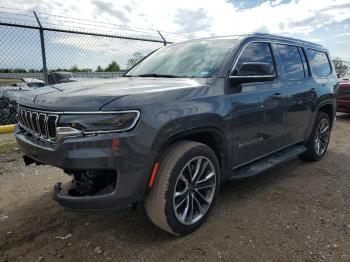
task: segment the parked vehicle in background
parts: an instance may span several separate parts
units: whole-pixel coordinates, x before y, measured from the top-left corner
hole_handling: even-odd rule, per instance
[[[321,159],[327,149],[336,109],[334,90],[338,81],[327,50],[320,45],[295,39],[264,34],[254,34],[245,36],[210,38],[188,41],[167,46],[156,51],[140,62],[121,78],[80,82],[49,86],[28,93],[19,100],[19,122],[15,134],[26,164],[47,164],[61,168],[74,179],[63,186],[60,182],[54,187],[54,199],[68,209],[91,210],[130,206],[143,200],[148,215],[155,225],[175,235],[187,234],[200,227],[207,217],[215,201],[221,182],[253,176],[296,156],[313,161]]]
[[[43,80],[32,78],[22,78],[17,82],[8,86],[0,87],[0,125],[5,124],[13,124],[17,123],[16,115],[17,109],[17,100],[19,96],[22,92],[26,92],[31,90],[31,89],[44,86],[45,84]]]
[[[337,112],[350,113],[350,69],[348,69],[340,78],[339,87],[336,95],[337,107]]]
[[[48,75],[48,82],[50,85],[54,84],[58,84],[70,82],[76,82],[77,80],[77,79],[74,73],[68,72],[62,71],[64,72],[53,72]]]
[[[20,81],[7,87],[0,87],[0,124],[13,124],[17,123],[16,113],[17,109],[17,101],[20,96],[25,92],[32,90],[34,88],[42,87],[46,84],[43,80],[32,78],[22,78]],[[53,72],[48,75],[48,80],[49,84],[59,84],[78,81],[74,74],[70,72]]]

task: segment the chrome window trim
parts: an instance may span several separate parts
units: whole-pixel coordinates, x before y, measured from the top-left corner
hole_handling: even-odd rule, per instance
[[[237,79],[235,78],[240,79],[244,78],[247,79],[262,78],[270,78],[277,77],[277,75],[275,74],[271,74],[273,75],[260,75],[262,76],[256,75],[251,75],[243,76],[239,76],[233,75],[235,76],[229,76],[230,79]]]
[[[244,44],[242,48],[239,52],[238,55],[233,64],[233,66],[231,66],[231,70],[229,70],[229,76],[231,76],[231,75],[235,69],[240,58],[243,52],[248,45],[254,43],[262,43],[277,44],[294,46],[299,47],[306,49],[311,49],[322,52],[327,52],[323,49],[318,49],[314,47],[310,47],[307,45],[301,43],[295,42],[297,43],[291,43],[278,40],[251,40],[253,41],[248,41]],[[273,59],[275,59],[274,56],[273,52],[271,52],[272,54]]]

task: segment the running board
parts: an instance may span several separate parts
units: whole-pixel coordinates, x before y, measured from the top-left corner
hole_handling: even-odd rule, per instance
[[[284,162],[296,157],[301,154],[305,152],[307,149],[305,146],[301,145],[296,145],[286,149],[285,149],[269,156],[250,165],[237,170],[233,171],[232,176],[228,179],[239,179],[254,176],[269,169],[278,165]]]

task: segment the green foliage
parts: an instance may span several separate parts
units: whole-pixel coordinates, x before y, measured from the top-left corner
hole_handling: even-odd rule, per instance
[[[6,68],[8,69],[0,68],[0,73],[26,73],[27,71],[26,69],[18,68],[12,69]]]
[[[86,68],[79,68],[75,65],[68,69],[69,72],[77,73],[75,72],[92,72],[92,69]]]
[[[127,67],[128,69],[132,67],[140,61],[144,56],[141,52],[135,52],[131,58],[129,59],[128,59],[127,63]]]
[[[112,61],[105,69],[104,71],[107,72],[115,72],[120,71],[120,66],[116,63],[118,62]]]
[[[59,68],[47,70],[50,72],[48,73],[55,72],[70,72],[74,73],[81,72],[93,72],[93,69],[87,68],[80,68],[76,65],[74,65],[69,68]],[[0,68],[0,73],[36,73],[43,72],[43,69],[38,70],[36,69],[31,69],[13,68]],[[112,61],[105,69],[98,65],[95,71],[96,72],[117,72],[122,70],[116,61]]]

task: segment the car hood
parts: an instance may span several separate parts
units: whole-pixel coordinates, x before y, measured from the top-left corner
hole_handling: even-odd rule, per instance
[[[95,111],[100,110],[105,105],[117,99],[130,95],[140,95],[148,93],[161,92],[171,90],[196,87],[201,86],[205,83],[205,79],[183,78],[157,78],[125,77],[115,79],[91,80],[67,83],[42,87],[25,93],[18,99],[20,105],[46,110],[59,111]]]

